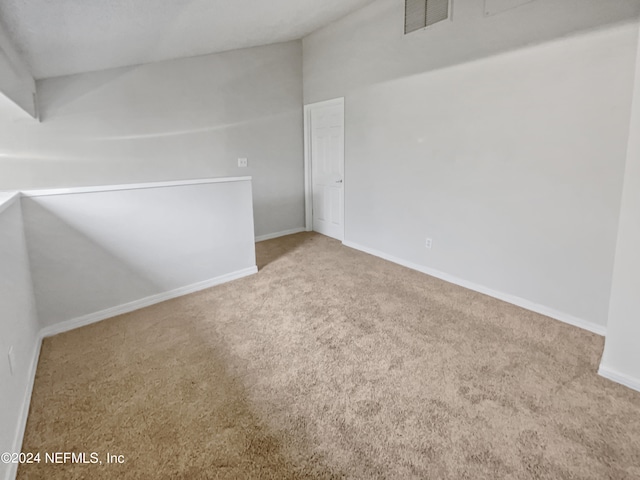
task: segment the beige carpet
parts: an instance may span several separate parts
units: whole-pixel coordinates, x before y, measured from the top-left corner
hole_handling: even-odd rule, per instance
[[[578,329],[353,250],[323,236],[305,233],[261,243],[257,245],[259,274],[45,340],[39,364],[23,452],[98,452],[102,460],[107,453],[125,455],[124,465],[45,464],[20,466],[19,479],[137,478],[188,479],[284,479],[307,478],[388,479],[640,479],[640,394],[596,376],[604,339]]]

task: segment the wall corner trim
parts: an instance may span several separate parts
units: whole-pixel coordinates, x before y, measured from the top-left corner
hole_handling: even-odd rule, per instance
[[[369,248],[353,242],[348,241],[344,241],[343,245],[372,255],[451,283],[523,308],[588,331],[601,336],[606,336],[606,327],[556,310],[516,296],[497,291],[492,289],[454,276],[437,270],[407,261],[374,249]]]
[[[615,370],[603,365],[599,366],[598,374],[607,379],[632,389],[640,392],[640,380],[618,372]]]

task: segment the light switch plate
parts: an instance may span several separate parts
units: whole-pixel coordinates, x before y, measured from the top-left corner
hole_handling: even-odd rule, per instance
[[[248,167],[248,159],[246,158],[238,158],[238,167],[243,168]]]

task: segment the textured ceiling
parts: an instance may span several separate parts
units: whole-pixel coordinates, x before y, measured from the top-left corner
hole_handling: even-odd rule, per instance
[[[0,19],[36,78],[50,77],[204,54],[297,39],[373,1],[371,0],[0,0]]]

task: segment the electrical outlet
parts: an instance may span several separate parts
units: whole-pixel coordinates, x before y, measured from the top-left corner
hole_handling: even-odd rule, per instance
[[[432,247],[432,239],[430,238],[426,238],[425,246],[427,249],[431,249]]]
[[[248,159],[246,158],[238,158],[238,167],[243,168],[244,168],[248,167]]]
[[[15,363],[15,359],[13,350],[13,346],[9,347],[8,356],[9,367],[11,375],[15,374],[14,373]]]

